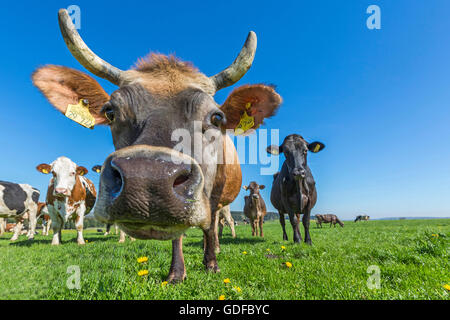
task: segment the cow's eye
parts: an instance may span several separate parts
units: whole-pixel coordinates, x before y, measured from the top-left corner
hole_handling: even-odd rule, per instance
[[[115,117],[114,112],[112,109],[113,108],[107,107],[104,112],[106,118],[111,122],[113,122]]]
[[[224,120],[224,115],[222,113],[216,112],[218,113],[214,113],[211,117],[211,124],[212,124],[217,127],[219,127],[223,124]]]

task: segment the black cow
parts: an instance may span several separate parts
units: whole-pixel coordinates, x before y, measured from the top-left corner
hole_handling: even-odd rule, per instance
[[[281,146],[272,145],[267,148],[267,152],[274,155],[284,154],[286,158],[282,166],[281,171],[275,174],[271,193],[271,201],[274,207],[278,210],[283,231],[283,240],[288,240],[285,228],[285,219],[284,214],[288,212],[294,235],[293,240],[297,243],[301,243],[301,235],[298,227],[300,216],[303,213],[303,224],[305,231],[305,243],[311,244],[311,240],[309,231],[310,219],[310,213],[317,200],[317,195],[314,178],[307,164],[307,151],[316,153],[322,150],[326,146],[319,142],[307,143],[302,136],[295,134],[291,134],[285,138]]]
[[[39,190],[27,184],[20,184],[4,181],[0,181],[0,218],[13,218],[17,221],[14,234],[10,241],[17,241],[23,226],[23,222],[25,219],[29,219],[29,226],[28,239],[32,240],[34,238],[37,220],[37,214],[38,202],[40,194]]]

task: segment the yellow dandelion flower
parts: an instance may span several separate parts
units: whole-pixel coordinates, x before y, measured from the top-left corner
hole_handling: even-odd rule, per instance
[[[148,270],[141,270],[138,272],[138,276],[143,276],[148,275],[149,271],[148,273]]]
[[[240,293],[242,291],[240,287],[236,286],[233,287],[233,288],[236,292]]]
[[[226,284],[227,284],[231,282],[229,278],[227,278],[222,281]]]
[[[268,252],[272,251],[268,248],[265,250]]]
[[[450,291],[450,285],[448,284],[446,284],[442,287],[448,291]]]
[[[288,262],[285,262],[285,264],[287,268],[291,268],[292,267],[292,263]]]
[[[286,250],[286,247],[285,246],[281,246],[282,251],[283,250]]]
[[[245,251],[243,251],[242,254],[246,255],[248,253]]]
[[[143,257],[139,257],[137,260],[138,263],[143,263],[148,261],[148,257],[144,256]]]
[[[220,295],[218,299],[221,300],[225,300],[225,295]]]
[[[88,243],[88,240],[85,240],[85,243]]]
[[[165,287],[168,283],[169,282],[165,281],[161,283],[161,287]]]

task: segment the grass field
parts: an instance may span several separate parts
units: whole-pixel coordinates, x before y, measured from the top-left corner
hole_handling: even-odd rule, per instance
[[[297,245],[282,240],[281,227],[277,221],[268,222],[264,224],[265,239],[251,237],[250,226],[237,226],[238,239],[231,239],[228,227],[225,231],[218,260],[222,272],[215,274],[205,272],[202,262],[202,232],[197,229],[189,230],[184,241],[184,252],[188,278],[184,283],[176,285],[165,285],[164,281],[170,265],[171,245],[169,241],[140,240],[118,244],[118,235],[105,237],[94,230],[87,230],[84,238],[89,242],[84,246],[78,246],[75,241],[76,233],[70,230],[63,232],[63,244],[58,247],[50,246],[51,237],[36,236],[35,242],[28,242],[24,235],[15,243],[9,243],[10,233],[0,237],[0,299],[218,299],[221,294],[227,299],[450,299],[449,291],[442,286],[450,283],[449,245],[450,229],[450,219],[433,220],[413,220],[346,222],[344,227],[318,229],[312,222],[312,236],[313,246]],[[67,268],[72,265],[79,266],[81,274],[81,289],[67,289],[66,282],[72,273],[67,273]],[[370,265],[378,266],[380,270],[380,289],[368,289],[367,282],[370,275],[367,270]],[[148,261],[140,264],[136,259],[142,256],[148,257]],[[138,276],[139,270],[148,270],[148,275]],[[288,236],[292,240],[292,229],[287,223]],[[286,262],[291,262],[292,268],[286,267]],[[230,284],[223,283],[228,277]]]

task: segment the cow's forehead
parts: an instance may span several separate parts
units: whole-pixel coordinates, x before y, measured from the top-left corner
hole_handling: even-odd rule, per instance
[[[296,146],[297,145],[306,146],[307,144],[307,143],[302,136],[295,134],[294,134],[287,136],[284,140],[283,145],[292,145]]]
[[[250,181],[249,187],[252,189],[257,189],[255,188],[259,187],[258,183],[257,183],[253,181],[251,183]]]
[[[213,96],[216,90],[215,86],[211,79],[202,73],[190,63],[179,60],[172,56],[168,56],[157,54],[152,54],[147,57],[138,61],[134,68],[124,72],[124,76],[121,82],[121,87],[126,85],[139,84],[153,94],[165,97],[175,96],[176,94],[189,88],[196,88],[212,96]]]
[[[58,173],[71,171],[75,170],[77,166],[76,165],[72,160],[66,157],[59,157],[51,164],[52,168],[52,170]]]

